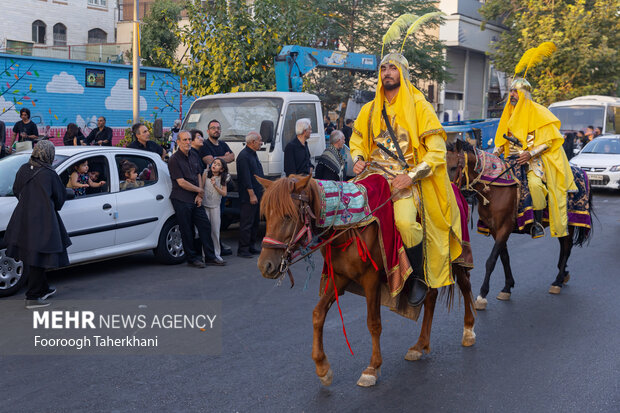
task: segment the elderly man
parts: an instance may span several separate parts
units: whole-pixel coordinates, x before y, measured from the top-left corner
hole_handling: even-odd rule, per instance
[[[259,205],[263,190],[262,185],[257,181],[256,176],[260,177],[264,177],[263,169],[256,153],[260,148],[262,144],[262,140],[260,134],[256,132],[249,132],[245,139],[246,145],[237,158],[237,171],[239,187],[239,196],[241,205],[240,212],[240,231],[238,252],[238,256],[246,258],[252,258],[253,254],[257,254],[261,251],[255,247],[260,219],[260,210]]]
[[[198,155],[191,151],[191,134],[187,131],[180,131],[177,140],[178,150],[169,158],[168,166],[172,183],[172,190],[170,197],[175,213],[181,234],[184,249],[187,259],[188,265],[199,268],[204,268],[205,264],[202,260],[201,253],[196,251],[193,244],[194,234],[194,226],[198,231],[204,252],[206,264],[212,265],[224,265],[223,260],[216,258],[211,237],[211,228],[210,223],[204,210],[201,206],[204,193],[201,176],[201,161]]]
[[[446,169],[446,135],[431,105],[425,100],[424,95],[409,82],[408,61],[401,54],[391,53],[383,58],[380,65],[380,76],[374,100],[363,106],[355,123],[350,141],[355,173],[383,173],[390,182],[392,189],[396,194],[394,200],[395,223],[402,237],[412,269],[412,276],[408,281],[408,298],[411,305],[420,305],[426,296],[427,286],[438,288],[454,283],[450,264],[461,255],[461,238],[460,215]]]
[[[132,126],[132,133],[135,139],[126,147],[131,148],[144,150],[156,153],[164,160],[165,158],[165,151],[160,145],[155,142],[150,140],[150,133],[148,129],[145,125],[141,123],[137,123]]]
[[[112,129],[106,126],[106,120],[104,116],[100,116],[97,121],[97,128],[92,130],[86,139],[87,145],[108,146],[112,146],[112,141],[113,133]]]
[[[295,126],[296,136],[297,137],[286,145],[284,155],[284,171],[287,177],[292,174],[305,175],[311,175],[314,167],[311,162],[311,158],[307,142],[312,132],[312,128],[310,119],[306,118],[298,119]]]
[[[535,221],[530,230],[532,238],[544,237],[544,229],[542,223],[543,211],[547,205],[547,194],[549,198],[549,210],[550,230],[552,237],[562,237],[568,235],[567,198],[567,191],[576,190],[572,172],[562,145],[564,141],[563,135],[559,132],[560,122],[547,108],[531,101],[531,84],[523,78],[515,78],[511,85],[510,98],[503,111],[495,138],[496,151],[502,151],[506,157],[513,155],[518,156],[517,163],[527,167],[527,180],[532,199]],[[504,138],[505,134],[520,143],[520,147]]]
[[[329,141],[329,145],[317,161],[317,166],[315,174],[316,179],[339,181],[344,181],[344,174],[345,160],[341,153],[341,151],[344,146],[345,140],[345,136],[343,132],[339,130],[336,130],[331,133]]]

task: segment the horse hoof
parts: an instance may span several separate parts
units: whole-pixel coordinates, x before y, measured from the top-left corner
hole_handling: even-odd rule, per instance
[[[332,384],[333,378],[333,372],[331,368],[329,368],[328,372],[323,376],[319,376],[319,380],[320,379],[322,385],[326,386],[330,386]]]
[[[409,361],[416,361],[421,359],[422,355],[422,353],[416,350],[411,349],[410,348],[405,356],[405,359]]]
[[[472,328],[470,329],[465,328],[463,332],[462,345],[466,347],[472,346],[475,344],[476,340],[476,335]]]
[[[566,285],[570,279],[570,274],[566,274],[563,281],[563,284]]]
[[[380,369],[375,369],[370,367],[365,370],[365,371],[370,370],[374,370],[376,374],[372,374],[362,373],[361,377],[357,380],[357,385],[363,387],[371,387],[375,385],[376,384],[378,375],[380,375]]]
[[[551,285],[548,292],[555,295],[560,294],[561,290],[561,287],[559,286],[557,286]]]
[[[502,301],[506,301],[510,300],[511,293],[501,292],[500,292],[497,297],[497,299]]]
[[[479,295],[476,299],[474,304],[474,308],[478,311],[486,310],[487,304],[488,303],[487,299],[482,297]]]

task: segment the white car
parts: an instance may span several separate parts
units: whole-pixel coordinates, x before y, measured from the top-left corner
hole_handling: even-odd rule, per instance
[[[602,135],[589,142],[579,153],[579,154],[571,159],[570,163],[583,169],[588,176],[591,186],[598,188],[620,189],[620,135]]]
[[[74,166],[87,160],[90,172],[95,171],[99,173],[98,180],[107,182],[100,188],[88,188],[86,195],[66,200],[60,214],[73,244],[68,249],[70,265],[96,261],[151,250],[159,261],[168,264],[181,263],[185,258],[179,229],[169,197],[171,184],[167,166],[157,154],[135,149],[108,147],[57,147],[53,165],[65,185]],[[25,151],[0,159],[0,297],[14,294],[25,282],[22,272],[22,263],[7,256],[3,238],[11,215],[18,202],[12,191],[13,180],[20,166],[29,160],[31,151]],[[120,174],[120,164],[124,159],[136,164],[143,186],[131,189],[120,190],[123,178]]]

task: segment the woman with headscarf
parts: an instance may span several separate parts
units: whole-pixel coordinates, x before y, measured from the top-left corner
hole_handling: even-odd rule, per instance
[[[34,148],[30,160],[19,168],[13,186],[13,192],[19,201],[8,224],[4,239],[7,244],[6,255],[23,262],[24,267],[23,276],[27,278],[28,288],[26,295],[26,308],[31,309],[50,305],[45,300],[56,292],[55,288],[51,288],[47,282],[45,271],[51,269],[65,266],[69,264],[67,249],[71,242],[58,212],[65,202],[65,189],[58,175],[52,167],[55,151],[54,145],[48,141],[39,141]]]

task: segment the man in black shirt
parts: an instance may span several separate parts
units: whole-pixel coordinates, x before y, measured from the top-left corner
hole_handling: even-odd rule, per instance
[[[5,155],[6,132],[6,127],[4,122],[0,120],[0,158],[4,157]]]
[[[216,157],[228,163],[234,162],[235,156],[226,142],[220,142],[219,139],[221,135],[221,124],[216,120],[211,120],[208,125],[208,139],[205,141],[200,153],[201,158],[206,166],[210,165]]]
[[[14,136],[7,148],[9,155],[12,151],[12,146],[14,142],[18,142],[29,141],[34,142],[38,137],[38,129],[36,125],[30,119],[30,110],[27,108],[22,108],[20,111],[20,116],[21,120],[16,123],[13,128]]]
[[[287,177],[292,174],[305,175],[311,175],[314,167],[311,162],[310,152],[308,148],[307,141],[310,137],[312,130],[310,119],[302,118],[297,121],[295,128],[297,137],[287,144],[284,153],[284,171]]]
[[[240,231],[238,252],[238,256],[246,258],[252,258],[253,254],[259,254],[260,250],[255,248],[260,220],[259,209],[259,205],[263,190],[262,185],[256,180],[255,176],[264,177],[263,169],[256,152],[262,145],[261,135],[256,132],[250,132],[246,137],[246,146],[239,154],[237,161],[237,170],[239,187],[240,209]]]
[[[162,147],[155,142],[150,140],[150,133],[145,125],[141,123],[137,123],[132,126],[132,133],[135,140],[127,146],[129,148],[140,149],[156,153],[164,160],[165,156],[165,153]]]
[[[345,124],[342,129],[345,139],[345,143],[348,147],[349,143],[349,140],[352,134],[353,119],[346,119]]]
[[[196,251],[193,244],[195,226],[197,228],[204,252],[206,263],[212,265],[225,265],[224,261],[215,257],[211,234],[211,226],[203,207],[201,207],[204,191],[200,177],[201,161],[195,153],[190,151],[191,147],[191,134],[186,131],[180,131],[177,140],[178,150],[169,158],[168,166],[172,183],[172,190],[170,197],[182,237],[183,245],[188,261],[188,265],[204,269],[205,264],[202,260],[200,252]]]
[[[201,131],[197,129],[190,130],[191,138],[191,146],[190,151],[196,154],[199,158],[202,158],[199,154],[204,146],[204,139],[203,135]],[[205,163],[201,160],[201,176],[206,168]]]
[[[112,146],[112,141],[113,133],[112,129],[106,126],[106,121],[105,117],[100,116],[97,121],[97,128],[92,130],[86,139],[86,145],[108,146]]]

